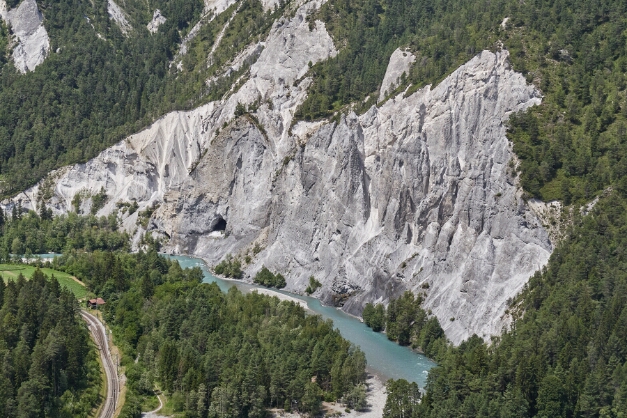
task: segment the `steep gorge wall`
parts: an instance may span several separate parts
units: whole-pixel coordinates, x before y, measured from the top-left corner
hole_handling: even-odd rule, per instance
[[[425,305],[437,315],[451,341],[458,342],[474,333],[484,336],[498,333],[508,321],[503,317],[508,299],[517,293],[533,272],[545,264],[552,249],[547,233],[522,199],[515,179],[507,172],[512,153],[504,124],[509,114],[540,102],[539,93],[508,66],[507,52],[483,52],[449,76],[435,88],[426,87],[409,96],[399,95],[359,116],[349,113],[338,122],[292,123],[292,114],[306,96],[308,64],[336,55],[334,44],[320,21],[311,30],[305,16],[320,3],[311,1],[298,9],[291,18],[281,18],[275,24],[246,82],[231,96],[189,112],[176,112],[166,115],[150,127],[107,150],[92,161],[57,171],[38,185],[13,199],[33,208],[42,195],[56,212],[69,211],[75,193],[94,194],[104,187],[110,198],[100,214],[115,212],[117,202],[137,201],[141,209],[157,207],[147,228],[168,238],[165,250],[201,256],[212,265],[228,254],[253,256],[245,271],[249,278],[263,265],[286,276],[289,290],[302,292],[311,274],[324,284],[316,296],[330,303],[341,299],[345,310],[358,314],[366,301],[386,302],[406,289],[427,293]],[[253,113],[234,118],[236,104],[259,104]],[[134,231],[139,212],[121,215],[125,228]],[[221,220],[226,221],[225,235],[214,230]],[[256,243],[264,249],[254,256],[251,250]],[[89,210],[89,199],[84,199],[83,210]]]

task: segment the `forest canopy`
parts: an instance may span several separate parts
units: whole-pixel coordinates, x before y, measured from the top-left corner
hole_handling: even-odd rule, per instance
[[[99,405],[100,398],[101,379],[95,348],[91,342],[87,329],[79,315],[77,301],[71,292],[62,288],[55,279],[46,277],[40,270],[36,270],[28,281],[21,273],[17,279],[5,281],[0,278],[0,357],[2,361],[2,371],[0,375],[0,417],[83,417]]]
[[[363,352],[342,337],[331,322],[305,312],[299,305],[255,293],[244,295],[234,287],[225,295],[217,285],[202,283],[202,271],[198,268],[182,270],[178,263],[157,254],[154,250],[135,254],[103,252],[84,253],[74,252],[55,259],[53,264],[56,269],[77,275],[92,289],[107,300],[103,313],[113,330],[116,342],[123,350],[129,390],[123,416],[138,418],[143,399],[154,395],[155,388],[159,387],[171,397],[174,409],[191,417],[224,416],[262,417],[267,408],[274,407],[313,413],[318,411],[323,399],[338,400],[364,383],[366,361]]]

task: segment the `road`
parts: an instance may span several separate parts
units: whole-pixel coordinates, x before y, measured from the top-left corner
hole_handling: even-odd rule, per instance
[[[113,418],[117,403],[119,392],[119,383],[116,364],[113,362],[106,335],[106,329],[99,319],[85,311],[81,311],[81,315],[86,322],[97,346],[105,370],[107,381],[107,396],[98,418]]]
[[[157,392],[157,396],[159,401],[159,407],[152,411],[143,413],[141,415],[142,418],[162,418],[157,414],[163,407],[163,403],[160,395]]]

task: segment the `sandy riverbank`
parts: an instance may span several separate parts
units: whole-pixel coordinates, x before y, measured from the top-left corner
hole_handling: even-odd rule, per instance
[[[344,405],[333,403],[323,403],[323,408],[325,412],[324,416],[329,417],[362,418],[381,418],[383,415],[383,411],[387,396],[385,392],[385,386],[379,377],[373,375],[369,375],[366,381],[368,387],[367,394],[367,399],[368,409],[365,411],[352,411],[346,414]],[[281,410],[269,410],[269,417],[294,418],[303,418],[307,416],[296,413],[287,413]],[[158,414],[163,405],[160,398],[160,407],[154,411],[146,413],[142,413],[142,418],[169,418]]]
[[[262,288],[257,288],[252,291],[255,292],[270,296],[278,297],[281,301],[290,301],[296,303],[302,307],[306,310],[311,311],[308,307],[305,301],[292,296],[287,295],[276,291],[272,289]]]
[[[385,386],[381,379],[375,375],[369,375],[369,376],[366,382],[368,386],[367,397],[368,410],[362,412],[356,411],[352,411],[349,413],[344,413],[340,416],[354,418],[352,417],[367,418],[381,418],[383,415],[383,411],[387,398],[387,394],[385,390]]]
[[[274,296],[278,297],[282,301],[290,301],[295,303],[299,305],[309,312],[312,312],[307,305],[306,301],[297,298],[277,291],[271,288],[254,287],[258,285],[248,282],[241,279],[236,279],[230,278],[214,273],[208,266],[207,261],[202,260],[205,264],[212,275],[221,279],[222,280],[231,282],[235,284],[241,284],[253,287],[250,291],[270,296]]]

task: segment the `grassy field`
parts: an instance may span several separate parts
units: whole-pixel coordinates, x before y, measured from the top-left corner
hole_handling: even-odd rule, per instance
[[[81,299],[85,297],[87,292],[84,285],[80,283],[72,276],[66,273],[47,268],[41,268],[42,272],[50,278],[53,274],[59,282],[61,286],[66,288],[73,292],[77,299]],[[29,280],[36,268],[28,265],[14,264],[0,264],[0,275],[5,281],[16,279],[20,273],[24,275]]]

